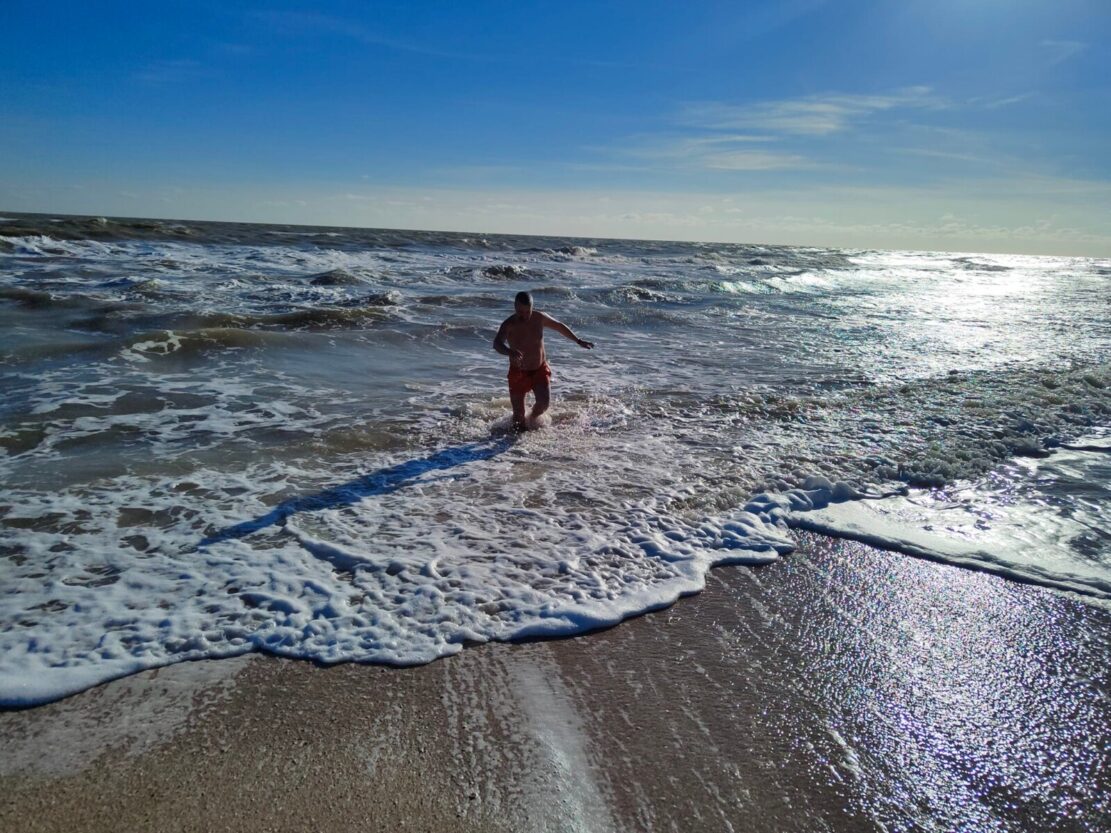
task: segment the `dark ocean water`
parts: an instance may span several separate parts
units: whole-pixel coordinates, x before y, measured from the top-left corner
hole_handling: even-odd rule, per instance
[[[1111,412],[1111,260],[529,237],[6,214],[0,222],[0,450],[0,704],[37,703],[140,668],[257,650],[329,661],[423,662],[460,650],[466,642],[584,631],[669,602],[700,587],[710,565],[789,558],[792,526],[805,526],[1071,593],[1096,606],[1111,601],[1111,468],[1106,451]],[[552,333],[547,346],[555,377],[550,427],[518,437],[506,435],[505,361],[489,343],[522,288],[544,309],[598,345],[590,353]]]

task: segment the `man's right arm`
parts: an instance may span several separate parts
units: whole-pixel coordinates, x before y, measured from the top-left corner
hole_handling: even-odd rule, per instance
[[[493,342],[493,347],[496,352],[511,358],[521,358],[521,352],[510,347],[505,339],[505,333],[507,321],[503,322],[496,335]]]

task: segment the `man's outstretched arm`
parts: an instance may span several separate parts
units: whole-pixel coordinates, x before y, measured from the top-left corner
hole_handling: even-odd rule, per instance
[[[542,320],[545,327],[552,329],[586,349],[593,349],[595,343],[581,339],[575,335],[571,329],[561,322],[546,314],[542,314],[543,316]]]

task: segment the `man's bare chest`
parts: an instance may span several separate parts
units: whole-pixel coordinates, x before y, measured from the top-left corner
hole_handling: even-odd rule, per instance
[[[541,322],[512,322],[507,325],[505,331],[506,339],[513,345],[535,344],[543,340],[543,326]]]

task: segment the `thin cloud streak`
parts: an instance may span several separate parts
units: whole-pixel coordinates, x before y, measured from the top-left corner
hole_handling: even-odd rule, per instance
[[[895,152],[902,154],[938,159],[962,162],[979,165],[998,167],[1003,164],[999,158],[952,151],[947,151],[930,148],[896,148]]]
[[[698,32],[700,44],[710,44],[712,48],[723,48],[734,49],[737,43],[766,37],[779,30],[790,26],[800,19],[828,5],[828,0],[766,0],[757,3],[751,1],[743,4],[737,4],[731,9],[714,20],[712,27],[703,29]]]
[[[987,109],[997,109],[1014,105],[1031,99],[1035,97],[1037,93],[1030,92],[993,100],[983,103]]]
[[[417,43],[384,36],[357,22],[329,15],[312,12],[288,11],[257,11],[248,13],[250,17],[266,24],[286,35],[304,35],[307,31],[344,37],[369,46],[374,46],[431,57],[459,60],[486,61],[496,60],[492,57],[476,53],[436,49]]]
[[[189,59],[172,59],[170,60],[159,60],[132,74],[132,79],[142,84],[153,86],[160,86],[185,83],[199,79],[213,74],[212,70],[197,60]]]
[[[690,103],[681,111],[680,122],[689,126],[715,130],[758,130],[776,134],[807,136],[823,136],[847,130],[877,113],[900,108],[921,108],[938,109],[948,106],[944,100],[932,94],[931,87],[915,86],[887,95],[831,94],[756,103],[749,105],[736,105],[719,102]]]
[[[698,159],[702,167],[712,170],[751,171],[763,171],[808,168],[816,166],[802,155],[739,150],[706,154]]]
[[[1048,62],[1048,66],[1055,66],[1069,60],[1087,50],[1088,44],[1080,41],[1070,40],[1042,40],[1041,46],[1051,51],[1051,56]]]
[[[830,150],[817,142],[858,129],[878,114],[899,109],[949,107],[948,103],[926,86],[915,86],[884,94],[853,94],[835,93],[741,105],[718,102],[691,103],[682,108],[677,121],[692,130],[700,131],[699,135],[643,137],[613,151],[619,156],[644,160],[654,165],[656,169],[742,172],[835,169],[844,168],[835,160],[814,158],[822,150],[828,157]],[[761,143],[768,148],[753,148]]]
[[[753,148],[753,145],[774,143],[774,137],[741,135],[716,135],[642,140],[639,145],[625,146],[616,151],[619,156],[645,161],[644,170],[662,170],[765,171],[810,168],[818,167],[815,163],[801,154]]]

